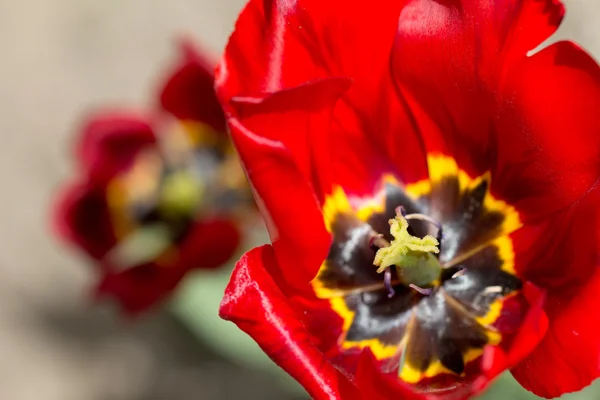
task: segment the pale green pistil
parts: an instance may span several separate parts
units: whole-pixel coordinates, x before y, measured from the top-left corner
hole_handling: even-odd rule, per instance
[[[377,272],[382,273],[388,268],[392,266],[396,268],[397,274],[402,283],[406,285],[414,285],[418,287],[426,287],[435,283],[439,278],[441,274],[442,268],[435,254],[439,254],[439,243],[437,239],[431,235],[427,235],[422,238],[411,235],[408,231],[409,224],[405,217],[399,214],[393,219],[389,220],[390,226],[390,233],[394,238],[388,246],[380,248],[376,254],[373,264],[378,267]]]
[[[163,187],[160,193],[159,202],[159,206],[163,212],[176,215],[192,215],[201,201],[204,193],[204,187],[197,177],[185,170],[173,172],[164,178]]]

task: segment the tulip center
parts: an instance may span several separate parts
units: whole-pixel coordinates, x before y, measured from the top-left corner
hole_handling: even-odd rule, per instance
[[[225,142],[221,144],[218,134],[205,126],[192,125],[179,121],[172,121],[164,126],[164,132],[158,135],[156,144],[140,150],[129,168],[117,175],[109,184],[107,195],[118,243],[108,256],[114,264],[125,267],[155,260],[175,248],[178,242],[184,239],[197,219],[208,213],[228,212],[245,203],[244,180],[242,170],[229,153]]]
[[[332,241],[327,255],[311,284],[317,297],[329,301],[329,308],[342,319],[341,333],[337,325],[329,331],[337,336],[339,353],[352,357],[355,352],[369,348],[377,359],[384,373],[396,373],[401,380],[424,390],[443,389],[468,382],[482,366],[484,349],[488,346],[506,346],[518,330],[526,303],[520,294],[522,283],[515,270],[515,255],[510,234],[521,226],[519,215],[511,205],[490,194],[491,175],[487,174],[471,177],[446,156],[433,155],[428,158],[430,178],[406,186],[392,176],[384,175],[377,190],[362,197],[347,194],[339,185],[325,199],[323,207],[324,226],[331,233]]]
[[[384,273],[384,284],[390,298],[395,294],[392,284],[392,268],[395,269],[399,282],[411,288],[424,295],[429,295],[433,287],[439,284],[442,271],[442,267],[436,255],[440,252],[439,248],[442,231],[441,226],[438,222],[423,214],[407,214],[404,208],[400,206],[396,210],[396,216],[388,221],[390,225],[390,233],[393,238],[392,242],[387,241],[382,234],[377,234],[371,238],[371,246],[378,248],[373,263],[377,267],[377,273]],[[421,238],[411,234],[408,219],[420,219],[435,225],[438,230],[437,238],[427,234]]]

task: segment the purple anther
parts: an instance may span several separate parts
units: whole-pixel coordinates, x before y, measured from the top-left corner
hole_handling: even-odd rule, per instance
[[[463,275],[467,272],[467,269],[465,268],[461,268],[451,276],[451,280],[452,279],[459,277]]]
[[[404,206],[400,205],[401,206],[396,207],[395,211],[397,216],[398,214],[402,215],[404,218],[407,214],[407,212]]]
[[[443,229],[441,225],[442,224],[439,224],[438,229],[437,235],[436,236],[436,240],[437,238],[439,245],[440,243],[440,251],[441,249],[441,245],[443,237]]]
[[[384,285],[388,293],[388,295],[387,293],[388,298],[394,297],[395,291],[392,286],[391,280],[392,278],[391,270],[388,266],[384,272]]]

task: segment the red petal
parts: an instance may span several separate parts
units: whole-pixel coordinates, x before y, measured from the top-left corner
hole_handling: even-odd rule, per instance
[[[414,400],[440,400],[444,397],[434,394],[418,393],[411,389],[409,385],[399,381],[394,374],[384,375],[379,371],[375,358],[370,350],[365,350],[360,356],[355,380],[355,384],[360,388],[361,393],[365,394],[365,399],[373,399],[384,400],[391,399]],[[452,400],[457,400],[460,398],[456,396]]]
[[[244,331],[254,338],[265,352],[280,366],[300,382],[314,399],[361,399],[360,395],[350,381],[337,370],[311,342],[309,336],[295,311],[291,307],[288,300],[265,268],[277,269],[273,249],[268,245],[252,250],[243,256],[236,266],[220,307],[220,316],[235,323]]]
[[[181,44],[182,58],[173,70],[161,91],[160,100],[163,108],[177,118],[183,120],[199,121],[209,125],[217,132],[226,133],[225,118],[223,112],[214,92],[214,64],[190,40],[183,40]]]
[[[394,89],[389,85],[381,85],[389,76],[389,56],[393,43],[402,2],[387,0],[381,0],[367,7],[360,3],[350,3],[338,0],[324,2],[317,0],[291,1],[279,0],[267,1],[251,0],[239,17],[223,58],[218,68],[218,86],[222,87],[222,98],[228,99],[238,95],[253,95],[265,92],[272,92],[301,85],[313,81],[329,77],[348,77],[354,79],[353,91],[357,92],[355,97],[368,96],[362,98],[364,105],[374,109],[385,103],[385,99],[378,99],[381,90]],[[363,21],[359,25],[354,21]]]
[[[234,221],[222,218],[212,218],[198,221],[187,235],[179,250],[179,258],[177,264],[181,266],[185,266],[189,269],[194,268],[215,268],[221,266],[230,259],[238,248],[241,239],[240,232]]]
[[[328,193],[331,187],[331,178],[327,176],[331,171],[331,144],[329,140],[328,128],[331,112],[337,100],[350,87],[350,81],[346,79],[326,79],[260,97],[237,97],[232,100],[232,105],[235,111],[235,115],[246,129],[259,136],[272,141],[281,143],[307,181],[311,181],[314,189],[322,200],[324,192]]]
[[[99,183],[104,184],[122,170],[130,166],[138,151],[156,141],[155,135],[148,121],[131,113],[118,112],[99,115],[89,120],[83,130],[77,144],[76,153],[78,160],[90,175],[92,179]]]
[[[600,172],[600,124],[594,113],[600,106],[600,70],[594,60],[573,44],[563,42],[552,46],[529,58],[525,55],[555,30],[562,18],[564,11],[561,2],[550,0],[538,0],[525,2],[507,1],[496,4],[479,1],[453,1],[441,3],[430,0],[413,0],[402,11],[397,45],[394,53],[397,78],[416,116],[429,152],[449,153],[458,159],[459,165],[475,176],[488,169],[492,171],[492,191],[518,208],[524,220],[555,211],[570,204],[584,194],[596,181]]]
[[[104,190],[89,184],[79,183],[70,186],[60,194],[54,212],[54,226],[58,235],[86,251],[92,258],[101,259],[113,247],[116,242],[105,197]]]
[[[512,203],[527,217],[560,209],[575,202],[595,184],[600,176],[600,121],[597,117],[597,111],[600,107],[600,68],[594,60],[574,44],[567,42],[559,42],[523,61],[508,79],[504,91],[504,105],[499,116],[496,166],[492,184],[504,199]]]
[[[581,199],[569,207],[553,214],[543,222],[526,226],[514,234],[513,241],[515,245],[515,266],[519,274],[536,285],[550,290],[549,294],[553,295],[553,290],[562,290],[584,285],[595,274],[598,267],[600,256],[597,248],[600,241],[600,185],[598,185]]]
[[[330,244],[330,238],[325,229],[318,198],[326,184],[327,167],[320,168],[312,162],[316,159],[326,160],[326,143],[318,139],[326,127],[324,121],[339,91],[346,87],[343,80],[326,80],[273,94],[262,99],[238,99],[236,106],[241,120],[230,118],[231,133],[249,178],[255,190],[255,197],[264,218],[281,265],[294,261],[294,268],[285,269],[286,277],[290,284],[302,290],[309,290],[308,282],[314,278]],[[313,101],[301,103],[309,96]]]
[[[568,209],[556,215],[546,227],[547,236],[535,246],[536,250],[531,252],[529,266],[524,272],[549,288],[546,311],[550,320],[549,332],[540,345],[514,372],[515,377],[527,388],[535,393],[545,397],[554,397],[583,388],[600,375],[600,339],[597,333],[597,314],[598,306],[597,295],[600,288],[600,254],[598,250],[600,239],[600,185]]]
[[[549,398],[557,397],[565,393],[577,391],[588,385],[594,380],[600,376],[600,341],[597,330],[598,296],[600,289],[600,273],[596,272],[587,284],[581,287],[572,288],[570,292],[553,292],[548,300],[547,312],[551,322],[548,333],[540,345],[516,368],[512,372],[516,379],[527,389],[542,397]]]
[[[218,86],[222,87],[221,97],[226,99],[239,95],[251,95],[266,92],[272,92],[328,77],[349,77],[355,80],[363,95],[369,93],[368,98],[376,101],[380,80],[384,75],[388,75],[389,55],[392,45],[401,3],[397,1],[378,1],[367,8],[362,3],[350,3],[339,0],[326,1],[312,0],[296,1],[274,0],[270,1],[252,0],[241,13],[218,70]],[[364,99],[366,104],[372,107],[377,106]],[[363,21],[359,25],[354,21]]]
[[[403,183],[412,183],[427,177],[426,159],[424,150],[416,134],[403,101],[398,97],[396,89],[388,73],[381,78],[385,82],[379,83],[376,99],[369,99],[365,93],[359,90],[358,81],[353,80],[353,85],[346,95],[337,103],[332,119],[330,136],[331,140],[332,175],[336,177],[336,183],[344,187],[346,193],[360,196],[371,195],[384,174],[389,173],[400,179]],[[361,84],[374,84],[371,80]]]
[[[309,0],[298,2],[277,1],[265,2],[256,0],[250,2],[241,15],[217,71],[217,86],[221,100],[227,105],[231,97],[256,95],[295,87],[329,77],[346,77],[352,79],[353,85],[335,109],[332,131],[332,173],[350,181],[357,191],[372,189],[374,179],[372,175],[380,175],[391,167],[407,181],[413,181],[426,175],[425,158],[401,99],[397,95],[389,68],[389,58],[402,2],[392,1],[379,1],[376,6],[365,7],[361,3]],[[356,171],[347,171],[352,166]],[[353,21],[363,21],[360,25]]]
[[[411,104],[411,108],[422,108],[440,130],[431,130],[424,126],[420,127],[428,152],[441,151],[455,156],[460,166],[475,176],[483,172],[489,167],[492,135],[491,125],[495,119],[494,110],[495,96],[505,73],[509,73],[513,60],[523,58],[528,50],[533,49],[553,32],[559,24],[563,14],[562,3],[552,0],[516,1],[447,0],[442,2],[433,0],[412,0],[407,2],[400,15],[396,45],[393,52],[393,67],[398,83],[407,97],[417,104]]]
[[[508,353],[498,346],[489,346],[485,349],[482,364],[483,376],[474,382],[473,389],[477,391],[481,390],[494,378],[505,370],[513,367],[523,360],[540,342],[543,338],[547,331],[548,325],[548,319],[543,309],[546,297],[544,292],[530,283],[526,283],[523,292],[525,301],[528,308],[521,325],[517,331],[510,339],[509,348]]]
[[[120,272],[111,271],[111,266],[105,266],[105,273],[96,290],[96,296],[100,298],[105,297],[111,297],[118,301],[119,305],[130,315],[136,315],[149,309],[165,299],[170,295],[187,271],[181,268],[176,268],[149,263]]]
[[[546,299],[546,292],[537,287],[529,282],[525,282],[522,294],[526,300],[528,308],[522,323],[512,341],[505,368],[510,368],[514,366],[530,353],[540,343],[547,331],[548,327],[548,317],[544,310]]]

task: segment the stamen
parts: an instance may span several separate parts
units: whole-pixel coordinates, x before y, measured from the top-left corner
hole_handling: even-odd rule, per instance
[[[432,289],[430,288],[422,288],[418,286],[413,284],[411,284],[407,285],[419,293],[425,296],[429,296],[432,292]]]
[[[387,268],[384,273],[384,285],[388,293],[388,298],[392,298],[394,296],[395,292],[395,291],[392,286],[391,281],[392,276],[391,272],[391,268]]]
[[[400,205],[395,209],[396,213],[403,216],[407,220],[420,220],[428,222],[436,227],[438,231],[436,237],[436,238],[440,244],[439,246],[441,249],[441,244],[443,236],[443,229],[442,224],[438,221],[424,214],[419,213],[415,213],[407,214],[406,210],[404,206]]]
[[[436,228],[441,229],[442,227],[441,223],[438,221],[424,214],[419,213],[415,213],[407,214],[406,210],[404,206],[400,205],[400,206],[396,207],[395,211],[397,215],[401,215],[407,220],[413,219],[422,220],[430,223],[434,225]]]
[[[454,273],[451,277],[451,279],[453,279],[459,277],[463,275],[467,272],[466,268],[461,268],[461,269]]]
[[[474,308],[478,310],[482,310],[486,308],[479,303],[483,302],[486,298],[487,296],[495,294],[502,294],[503,290],[503,286],[495,285],[497,286],[493,286],[487,287],[482,291],[476,295],[475,299],[473,301]]]
[[[498,286],[491,286],[486,288],[482,293],[484,295],[497,293],[501,293],[503,290],[502,286],[496,285]]]
[[[378,234],[374,233],[372,237],[369,240],[369,245],[372,249],[376,250],[382,248],[387,247],[391,244],[385,239],[383,234]]]

